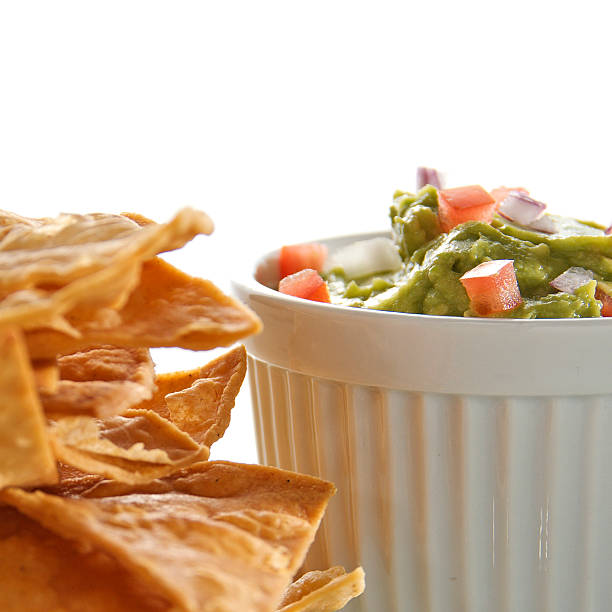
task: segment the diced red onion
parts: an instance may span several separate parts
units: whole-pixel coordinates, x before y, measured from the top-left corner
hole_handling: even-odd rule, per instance
[[[423,167],[417,167],[417,175],[416,186],[418,191],[427,184],[431,185],[437,189],[442,189],[442,178],[439,172],[435,169]]]
[[[566,271],[550,282],[551,286],[560,291],[568,293],[574,293],[575,290],[592,280],[593,280],[594,276],[592,271],[579,267],[571,267]]]
[[[556,233],[559,229],[558,223],[553,218],[546,214],[545,214],[525,226],[529,229],[532,229],[543,233],[552,234]]]
[[[543,215],[546,208],[546,204],[535,200],[522,191],[512,190],[509,194],[501,203],[499,209],[499,213],[505,217],[513,221],[522,225],[526,225],[538,219]]]
[[[612,235],[612,225],[611,225],[605,230],[605,234],[608,235]]]

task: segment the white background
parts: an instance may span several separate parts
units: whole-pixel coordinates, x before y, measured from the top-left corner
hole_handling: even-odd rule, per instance
[[[395,188],[413,189],[416,165],[430,165],[445,170],[448,185],[480,183],[488,189],[501,184],[527,187],[535,197],[548,203],[551,211],[612,223],[609,177],[612,95],[609,88],[612,44],[605,2],[478,1],[362,2],[309,1],[137,2],[127,1],[79,2],[0,2],[0,207],[33,217],[62,212],[137,211],[162,222],[184,204],[206,210],[216,223],[215,235],[197,239],[169,259],[191,273],[210,278],[226,289],[235,271],[250,266],[255,253],[287,243],[337,234],[387,228],[387,209]],[[212,457],[256,462],[248,388],[242,388],[227,437],[217,445]],[[154,352],[160,372],[206,363],[211,355],[172,350]]]

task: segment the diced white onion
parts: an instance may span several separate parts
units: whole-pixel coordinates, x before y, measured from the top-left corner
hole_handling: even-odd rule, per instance
[[[553,234],[559,231],[559,227],[555,219],[545,213],[544,215],[526,225],[527,229],[532,229],[544,233]]]
[[[379,272],[394,271],[401,267],[402,261],[394,242],[387,238],[380,237],[352,243],[332,253],[326,264],[326,271],[342,268],[347,279],[357,278],[370,275]]]
[[[568,293],[574,293],[575,290],[594,279],[593,271],[578,267],[571,267],[566,271],[550,282],[550,285],[560,291]]]
[[[546,204],[533,199],[523,192],[512,190],[509,194],[501,203],[499,209],[499,213],[511,220],[522,225],[526,225],[540,218],[544,213]]]

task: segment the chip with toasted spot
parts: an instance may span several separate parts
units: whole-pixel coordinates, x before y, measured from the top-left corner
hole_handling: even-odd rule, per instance
[[[87,414],[102,417],[120,413],[152,396],[154,388],[154,367],[148,349],[102,346],[68,355],[60,356],[57,361],[60,380],[52,392],[39,387],[39,393],[44,410],[48,414]]]
[[[73,337],[54,330],[38,329],[27,334],[28,349],[33,358],[41,359],[78,351],[91,346],[108,344],[120,346],[149,347],[177,347],[195,350],[206,350],[230,345],[248,335],[258,332],[262,328],[259,318],[240,302],[226,295],[209,281],[189,276],[159,258],[155,258],[144,263],[139,284],[131,294],[127,302],[117,313],[119,318],[114,325],[100,325],[94,320],[68,315],[67,320],[80,333],[80,337]]]
[[[139,487],[126,487],[121,495],[99,497],[63,498],[38,491],[30,493],[17,489],[8,489],[0,493],[0,500],[14,507],[52,532],[91,550],[97,550],[113,558],[154,594],[169,601],[177,611],[194,612],[207,609],[225,612],[240,610],[267,612],[274,609],[291,577],[300,565],[313,538],[329,498],[335,492],[332,484],[316,478],[261,466],[212,462],[197,464],[167,479],[142,486],[147,491],[155,484],[156,492],[143,492]]]
[[[344,568],[336,566],[323,571],[317,570],[306,573],[288,587],[280,602],[278,612],[335,612],[342,609],[350,600],[360,595],[365,590],[365,575],[363,569],[359,567],[347,574]]]
[[[142,403],[137,407],[151,409],[169,419],[181,429],[191,435],[193,439],[210,447],[215,442],[222,437],[230,421],[230,414],[246,373],[246,349],[241,345],[209,362],[204,366],[195,370],[157,375],[156,380],[157,390],[151,399]]]
[[[46,424],[44,414],[36,393],[34,377],[21,332],[17,330],[0,330],[0,489],[7,486],[30,486],[52,484],[57,481],[56,462],[46,434]]]
[[[99,474],[123,482],[135,484],[166,476],[192,463],[207,459],[209,454],[208,448],[197,443],[187,434],[153,411],[141,410],[128,410],[123,415],[98,419],[90,417],[65,417],[50,421],[49,433],[54,452],[58,459],[87,473]]]

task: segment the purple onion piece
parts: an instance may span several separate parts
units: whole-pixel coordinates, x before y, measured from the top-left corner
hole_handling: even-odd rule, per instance
[[[499,213],[505,217],[513,221],[522,225],[527,225],[538,219],[543,215],[546,208],[546,204],[535,200],[523,192],[512,190],[509,194],[501,203],[499,209]]]
[[[419,190],[428,184],[431,185],[437,189],[442,189],[442,179],[440,174],[436,169],[423,167],[417,167],[417,177],[416,184],[417,190]]]
[[[575,290],[594,279],[593,271],[578,267],[571,267],[549,283],[554,288],[567,293],[574,293]]]
[[[605,230],[605,234],[608,235],[612,235],[612,225],[611,225]]]

